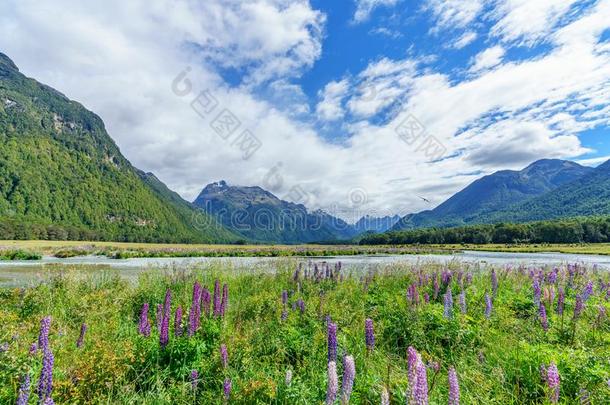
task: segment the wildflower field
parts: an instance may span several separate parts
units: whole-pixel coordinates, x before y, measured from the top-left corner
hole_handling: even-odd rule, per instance
[[[133,284],[110,272],[86,276],[62,273],[51,276],[47,282],[26,288],[0,290],[0,403],[209,404],[220,403],[351,404],[610,404],[610,273],[574,265],[538,268],[452,265],[389,266],[363,273],[321,263],[286,259],[272,272],[264,274],[243,273],[212,266],[193,270],[150,271]]]

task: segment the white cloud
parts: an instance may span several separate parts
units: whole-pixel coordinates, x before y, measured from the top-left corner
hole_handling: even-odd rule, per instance
[[[354,0],[356,3],[356,11],[354,17],[354,21],[358,23],[363,22],[367,20],[374,9],[380,6],[393,6],[397,4],[399,0]]]
[[[321,119],[327,121],[333,121],[343,117],[345,112],[341,104],[343,99],[346,95],[349,88],[348,79],[337,82],[331,82],[326,85],[319,95],[321,99],[316,108],[316,112]]]
[[[437,26],[431,31],[437,31],[438,29],[457,28],[461,28],[465,27],[473,21],[481,11],[483,6],[482,0],[428,0],[425,8],[431,11],[437,21]]]
[[[501,46],[497,45],[481,52],[474,57],[472,61],[472,65],[469,70],[474,73],[478,72],[495,67],[501,63],[502,59],[505,54],[505,49]]]
[[[491,29],[491,34],[501,37],[503,41],[520,41],[526,44],[530,44],[543,39],[549,33],[558,22],[578,0],[537,0],[533,1],[529,0],[498,0],[492,16],[499,21]]]
[[[457,49],[461,49],[465,47],[477,39],[478,35],[476,32],[472,31],[466,31],[464,34],[452,43],[450,44],[453,48]]]

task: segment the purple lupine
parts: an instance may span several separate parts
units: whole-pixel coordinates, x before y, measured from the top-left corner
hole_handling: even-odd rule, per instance
[[[171,290],[168,288],[166,292],[163,309],[163,313],[161,326],[160,339],[160,344],[162,348],[166,347],[169,342],[169,325],[171,314]]]
[[[573,316],[574,320],[578,319],[582,313],[584,309],[584,303],[582,297],[579,295],[577,295],[575,301],[574,315]]]
[[[447,319],[451,319],[453,315],[453,300],[451,288],[450,290],[449,287],[444,295],[444,317]]]
[[[485,316],[488,320],[490,318],[492,313],[493,307],[493,305],[491,297],[486,292],[485,297],[485,301],[486,305],[485,312]]]
[[[562,286],[559,288],[557,306],[556,311],[558,315],[562,315],[564,310],[565,300],[565,292]]]
[[[286,371],[285,378],[285,384],[286,386],[290,386],[292,381],[293,374],[291,369],[287,369]]]
[[[52,352],[47,349],[43,354],[42,367],[38,383],[38,387],[37,391],[40,403],[51,397],[53,385],[53,375],[54,356]]]
[[[211,316],[210,315],[211,297],[210,291],[206,288],[202,288],[201,299],[201,303],[203,310],[203,314],[207,317]]]
[[[35,355],[37,353],[38,349],[38,344],[39,343],[35,342],[30,345],[29,352],[30,355]]]
[[[220,355],[221,363],[224,369],[227,369],[228,367],[228,353],[227,348],[225,344],[221,344],[220,349]]]
[[[230,398],[231,393],[232,389],[232,383],[231,379],[227,378],[228,379],[225,379],[223,386],[223,391],[225,400],[228,401]]]
[[[559,399],[560,389],[560,378],[557,367],[554,362],[551,362],[547,370],[546,375],[546,382],[548,387],[550,391],[550,399],[549,397],[551,403],[557,403]]]
[[[156,317],[156,324],[158,332],[161,333],[161,329],[163,318],[163,305],[161,304],[157,304]]]
[[[192,301],[191,306],[189,310],[189,322],[187,330],[188,336],[192,337],[199,328],[200,323],[201,311],[201,298],[202,292],[201,285],[196,281],[193,286]]]
[[[338,391],[338,382],[337,369],[335,361],[328,362],[327,382],[326,405],[333,405],[336,400]]]
[[[182,323],[183,314],[183,310],[181,306],[179,305],[176,309],[174,323],[174,332],[176,337],[178,337],[182,336],[183,332]]]
[[[467,312],[466,298],[465,291],[462,291],[459,296],[459,303],[460,309],[463,314],[466,314]]]
[[[224,283],[222,291],[222,297],[220,309],[220,317],[224,317],[228,307],[228,285]]]
[[[303,314],[305,313],[305,303],[303,299],[299,299],[297,302],[297,305],[302,315]]]
[[[390,405],[390,400],[389,393],[386,387],[385,386],[382,388],[381,395],[381,405]]]
[[[213,311],[214,317],[219,317],[220,315],[221,296],[220,287],[220,283],[218,279],[216,279],[214,285],[213,306]]]
[[[84,338],[87,330],[87,326],[84,322],[81,326],[80,333],[79,337],[76,343],[76,347],[79,348],[81,348],[82,347],[84,343]]]
[[[327,343],[328,345],[327,358],[328,363],[332,361],[336,362],[337,350],[337,336],[336,338],[337,330],[337,326],[335,323],[329,322],[327,328]]]
[[[352,393],[354,381],[356,373],[354,358],[351,356],[344,356],[343,361],[343,374],[341,392],[342,390],[341,398],[342,404],[349,404],[350,398]]]
[[[373,320],[371,319],[366,319],[365,322],[365,340],[366,346],[369,351],[373,350],[375,343],[374,329]]]
[[[287,320],[288,317],[288,313],[286,309],[284,308],[282,311],[281,316],[281,320],[282,322]]]
[[[51,322],[51,318],[52,317],[48,316],[43,318],[40,322],[40,328],[38,340],[38,346],[44,354],[48,350],[49,342],[49,335]]]
[[[497,275],[494,268],[491,272],[491,277],[492,293],[494,297],[496,296],[498,287],[498,280]]]
[[[439,283],[438,276],[435,272],[433,276],[434,277],[433,280],[434,294],[433,296],[435,300],[439,297],[438,296],[440,289]]]
[[[16,403],[16,405],[27,405],[28,403],[30,392],[30,387],[31,379],[29,374],[26,374],[23,378],[21,385],[20,385],[18,397]]]
[[[410,402],[413,402],[414,400],[415,391],[417,383],[417,364],[419,355],[415,349],[411,345],[408,348],[408,354],[407,358],[408,366],[408,372],[409,392]]]
[[[429,303],[430,299],[430,297],[428,293],[426,293],[428,292],[424,293],[424,301],[426,304]]]
[[[585,303],[590,297],[593,293],[593,281],[589,281],[583,290],[582,294],[582,298]]]
[[[548,322],[546,310],[544,303],[540,303],[539,310],[539,317],[541,325],[544,331],[547,332],[549,327]]]
[[[408,287],[406,296],[409,303],[413,305],[417,305],[419,301],[419,296],[415,282]]]
[[[139,323],[138,332],[142,335],[147,337],[150,336],[151,328],[148,318],[149,305],[148,303],[144,303],[141,310]]]
[[[533,287],[533,297],[534,303],[536,307],[539,307],[540,303],[541,295],[541,288],[538,279],[534,279],[532,289]]]
[[[284,307],[287,303],[288,301],[288,292],[285,290],[283,290],[281,294],[282,305],[283,303]]]
[[[414,394],[414,403],[417,405],[428,405],[428,390],[427,377],[426,366],[422,361],[420,356],[418,354],[418,360],[416,368],[416,382]]]
[[[195,390],[196,392],[199,381],[199,374],[197,370],[192,370],[190,375],[191,387],[194,392]]]
[[[449,395],[448,405],[459,405],[460,401],[460,392],[458,378],[457,374],[454,367],[450,367],[448,371],[448,375]]]

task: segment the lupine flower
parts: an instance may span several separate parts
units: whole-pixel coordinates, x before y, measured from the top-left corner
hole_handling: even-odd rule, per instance
[[[288,292],[285,290],[283,290],[281,296],[283,306],[284,305],[286,305],[288,301]]]
[[[426,291],[426,293],[424,293],[424,301],[426,304],[429,303],[430,299],[429,295]]]
[[[79,337],[76,343],[76,347],[79,348],[80,348],[83,346],[85,334],[87,330],[87,326],[84,322],[81,326],[80,333]]]
[[[150,336],[151,327],[148,318],[149,303],[144,303],[141,310],[138,331],[142,335],[147,337]]]
[[[0,353],[3,353],[8,351],[9,347],[8,341],[4,343],[0,344]]]
[[[438,373],[440,369],[440,365],[438,362],[434,361],[430,361],[428,364],[428,367],[434,371],[436,373]]]
[[[539,370],[540,372],[541,379],[545,384],[547,380],[547,370],[545,365],[543,364],[541,364]]]
[[[37,391],[40,401],[43,401],[51,397],[52,390],[53,386],[53,373],[54,357],[52,352],[48,349],[43,352],[43,357],[41,373],[39,378]]]
[[[414,401],[416,405],[428,405],[428,394],[427,375],[426,368],[419,355],[418,356],[418,360],[416,368],[416,382],[414,394]]]
[[[288,313],[286,309],[285,308],[282,310],[281,317],[281,321],[286,321],[288,316]]]
[[[417,380],[417,371],[418,353],[412,346],[408,346],[408,358],[407,356],[408,363],[408,378],[410,390],[410,397],[413,402],[414,397]]]
[[[540,305],[541,291],[540,285],[538,281],[538,279],[534,279],[533,284],[534,303],[537,307]]]
[[[48,351],[49,339],[49,334],[51,322],[51,318],[52,317],[48,316],[43,318],[40,322],[40,329],[38,341],[38,347],[44,352]]]
[[[30,383],[31,383],[29,374],[26,374],[23,378],[21,385],[20,385],[18,397],[16,403],[16,405],[27,405],[28,403],[30,392]]]
[[[434,295],[434,296],[435,301],[438,297],[439,292],[440,288],[437,274],[435,273],[433,276]]]
[[[189,337],[192,337],[199,328],[200,323],[201,311],[202,292],[201,285],[197,282],[195,282],[193,287],[192,300],[191,306],[189,312],[189,321],[188,328],[187,332]]]
[[[547,332],[549,327],[548,322],[547,316],[546,309],[543,303],[540,303],[539,310],[539,317],[541,324],[542,327],[545,332]]]
[[[328,354],[328,362],[332,361],[336,362],[337,350],[337,340],[336,336],[337,330],[337,324],[330,322],[327,327],[327,332]]]
[[[210,312],[211,296],[209,291],[207,288],[203,288],[201,296],[201,302],[205,316],[208,317],[210,316]]]
[[[228,353],[227,348],[225,344],[221,344],[220,349],[220,356],[222,365],[224,369],[227,369],[228,365]]]
[[[463,314],[466,314],[467,312],[466,300],[465,291],[462,291],[459,296],[459,303],[460,309]]]
[[[373,350],[375,343],[374,329],[373,320],[371,319],[366,319],[365,322],[365,338],[366,346],[368,350]]]
[[[407,292],[407,299],[411,305],[417,305],[419,302],[419,295],[417,291],[417,286],[413,283],[408,287]]]
[[[196,391],[197,389],[198,384],[199,380],[199,374],[197,370],[192,370],[190,375],[191,387],[193,391]]]
[[[453,300],[451,288],[450,290],[449,287],[444,295],[444,317],[448,319],[451,319],[453,314]]]
[[[582,298],[579,294],[578,296],[577,294],[575,302],[574,315],[573,317],[575,320],[579,318],[582,313],[584,309],[584,303]]]
[[[557,367],[552,361],[547,370],[546,379],[547,385],[551,392],[549,400],[550,398],[551,403],[557,403],[559,399],[560,387],[560,379]]]
[[[164,348],[169,342],[169,325],[171,314],[171,290],[167,289],[164,302],[162,322],[161,326],[160,339],[160,345]]]
[[[305,313],[305,302],[301,299],[300,298],[297,302],[297,305],[302,315],[303,314]]]
[[[156,319],[156,324],[158,332],[161,333],[161,330],[163,318],[163,305],[161,304],[157,304]]]
[[[213,311],[214,317],[216,317],[220,316],[221,295],[220,288],[220,283],[218,279],[216,279],[215,282],[214,286],[213,307]]]
[[[228,379],[225,379],[223,386],[223,391],[226,402],[227,401],[230,399],[231,392],[232,388],[232,384],[231,380],[227,378]]]
[[[603,305],[599,305],[598,308],[598,313],[597,322],[598,326],[602,324],[605,321],[606,317],[606,309]]]
[[[175,336],[180,337],[178,336],[182,336],[183,332],[182,323],[183,311],[181,306],[178,306],[176,309],[174,323],[174,328]]]
[[[50,398],[48,398],[44,401],[43,405],[55,405],[54,401],[53,399],[49,397]]]
[[[30,355],[35,355],[37,353],[38,349],[38,344],[39,343],[35,342],[30,345],[29,352]]]
[[[382,388],[381,395],[381,405],[390,405],[390,402],[389,393],[386,387],[385,386]]]
[[[490,318],[492,313],[493,307],[492,301],[490,296],[486,292],[485,297],[486,306],[485,311],[485,316],[488,320]]]
[[[328,362],[328,374],[327,378],[328,380],[327,384],[326,405],[332,405],[336,401],[338,390],[338,381],[337,370],[335,361]]]
[[[291,369],[286,370],[285,381],[286,386],[290,386],[292,381],[293,374]]]
[[[582,293],[582,298],[585,303],[590,297],[593,293],[593,282],[591,281],[589,281],[585,287]]]
[[[564,310],[565,300],[565,294],[564,290],[561,286],[559,289],[558,295],[557,308],[556,310],[557,314],[562,315]]]
[[[491,272],[491,277],[492,293],[494,297],[496,296],[498,287],[498,282],[497,275],[494,268]]]
[[[345,356],[343,359],[343,368],[342,391],[341,400],[343,404],[349,404],[350,398],[352,393],[355,376],[356,372],[354,360],[352,356]]]
[[[448,405],[459,405],[460,399],[460,393],[458,379],[457,374],[454,367],[450,367],[448,371],[448,375],[449,395]]]
[[[220,310],[220,317],[224,317],[226,311],[228,306],[228,285],[224,283],[222,291],[222,298]]]
[[[555,295],[555,291],[554,286],[548,286],[543,289],[543,294],[544,300],[547,304],[550,308],[551,307],[554,300]]]

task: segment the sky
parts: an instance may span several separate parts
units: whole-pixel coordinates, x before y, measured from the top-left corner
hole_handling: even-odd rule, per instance
[[[505,169],[521,169],[540,158],[562,158],[596,166],[610,155],[610,0],[338,0],[107,0],[99,3],[74,0],[5,0],[0,3],[0,51],[12,58],[23,73],[51,86],[100,115],[110,135],[135,167],[151,172],[191,202],[206,184],[223,179],[234,185],[259,185],[284,199],[320,208],[354,222],[360,215],[400,215],[430,209],[481,176]]]

